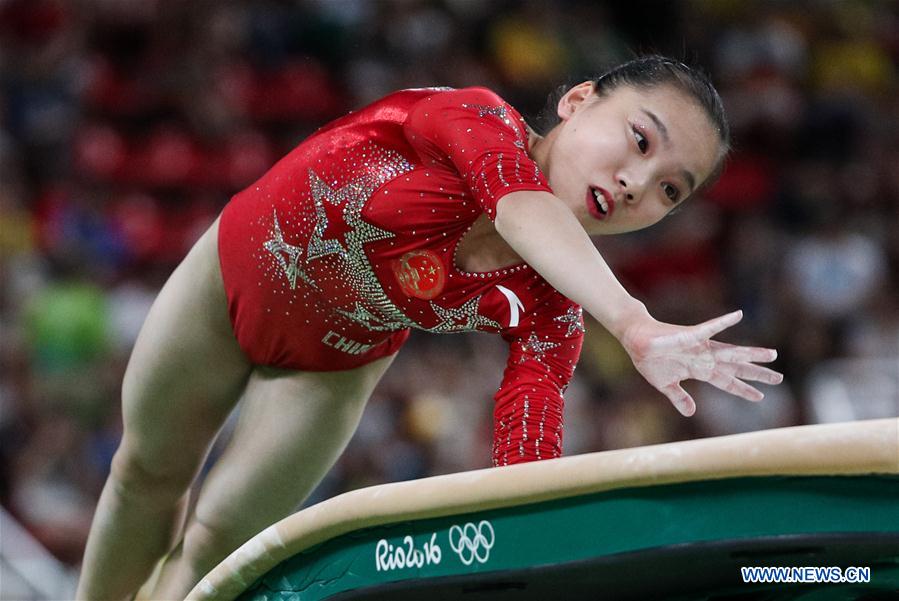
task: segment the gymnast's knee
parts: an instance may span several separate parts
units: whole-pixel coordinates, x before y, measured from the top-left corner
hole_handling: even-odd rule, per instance
[[[194,513],[185,533],[183,551],[184,558],[199,576],[204,575],[252,536],[235,526],[230,528],[227,524],[214,523],[203,520]]]
[[[137,501],[162,507],[174,505],[187,493],[194,476],[195,471],[192,466],[172,465],[167,462],[152,463],[145,458],[124,441],[113,457],[109,478],[109,481],[118,497],[129,502]]]

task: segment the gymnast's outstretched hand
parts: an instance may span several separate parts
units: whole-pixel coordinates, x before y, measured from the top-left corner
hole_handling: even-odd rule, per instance
[[[619,340],[644,378],[667,397],[684,416],[691,416],[696,410],[694,399],[679,385],[685,379],[702,380],[732,394],[754,401],[762,400],[763,393],[741,380],[776,384],[782,382],[783,375],[754,363],[769,363],[778,356],[773,349],[737,346],[710,340],[714,336],[742,320],[742,311],[737,311],[695,326],[681,326],[664,323],[652,318],[644,304],[630,295],[615,276],[567,205],[552,194],[525,191],[508,193],[498,205],[495,224],[498,232],[519,256],[560,292],[580,305]]]
[[[619,339],[641,375],[668,398],[681,414],[691,417],[697,409],[694,400],[681,386],[682,380],[693,379],[707,382],[722,390],[751,401],[760,401],[764,396],[759,390],[742,380],[746,380],[778,385],[783,379],[782,374],[754,363],[770,363],[776,359],[778,353],[774,349],[738,346],[710,340],[714,336],[742,320],[742,311],[736,311],[694,326],[679,326],[657,321],[646,313],[627,327]]]

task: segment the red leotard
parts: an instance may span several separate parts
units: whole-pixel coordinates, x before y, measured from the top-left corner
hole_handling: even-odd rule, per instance
[[[219,224],[219,253],[233,327],[239,343],[253,363],[310,371],[341,370],[357,367],[398,351],[412,327],[439,333],[477,330],[500,333],[511,349],[503,379],[495,398],[494,461],[497,465],[561,455],[562,397],[579,356],[584,331],[580,307],[553,289],[539,274],[524,264],[492,272],[465,273],[455,265],[455,248],[482,212],[494,219],[497,201],[508,192],[523,190],[552,191],[529,155],[526,128],[519,114],[494,93],[484,88],[406,90],[394,93],[317,131],[225,207]]]

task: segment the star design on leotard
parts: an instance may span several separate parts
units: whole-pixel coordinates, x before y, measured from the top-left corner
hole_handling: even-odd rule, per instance
[[[382,183],[364,172],[340,188],[331,187],[313,171],[309,169],[310,187],[316,210],[316,221],[308,244],[307,261],[316,260],[328,255],[336,254],[344,260],[344,275],[355,290],[362,291],[372,284],[371,280],[372,276],[370,269],[365,269],[369,262],[363,250],[364,244],[394,237],[394,234],[365,221],[361,218],[361,211],[375,189]],[[325,206],[326,202],[331,205],[341,207],[343,245],[338,239],[323,239],[322,237],[329,226],[329,222]]]
[[[502,105],[492,106],[464,103],[462,108],[472,108],[477,109],[479,118],[482,118],[489,114],[498,117],[505,123],[512,127],[512,123],[508,116],[508,111],[506,107]]]
[[[532,359],[540,363],[544,362],[546,352],[559,346],[561,344],[548,341],[541,341],[536,334],[532,332],[529,337],[527,342],[523,343],[521,348],[526,354],[522,356],[519,363],[523,363],[529,359]]]
[[[353,311],[348,311],[337,309],[337,312],[343,315],[352,321],[356,322],[373,331],[381,331],[391,329],[384,326],[384,322],[365,308],[364,306],[357,302],[354,307]]]
[[[339,268],[345,281],[363,299],[359,306],[367,312],[369,318],[356,308],[345,315],[363,319],[371,329],[375,329],[373,320],[378,320],[377,330],[397,331],[417,325],[397,308],[386,295],[365,253],[364,246],[369,243],[394,237],[392,233],[362,219],[362,211],[378,188],[398,176],[411,170],[413,166],[398,153],[371,144],[367,149],[369,156],[362,169],[355,170],[342,186],[338,187],[336,181],[330,184],[310,168],[308,172],[310,188],[316,211],[316,219],[307,249],[307,263],[329,255],[335,255],[342,259]],[[330,223],[326,205],[340,207],[339,223]],[[336,229],[338,238],[325,239],[324,236],[330,225],[332,235]]]
[[[441,322],[432,328],[427,329],[432,332],[445,333],[477,330],[479,326],[501,329],[500,324],[477,313],[481,295],[468,300],[461,306],[457,308],[450,308],[442,307],[432,301],[430,304],[435,314],[440,318]]]
[[[278,262],[292,290],[296,288],[296,280],[298,276],[312,286],[317,288],[316,284],[311,280],[302,268],[299,261],[302,255],[302,248],[298,246],[289,244],[285,240],[277,216],[277,212],[273,210],[273,223],[271,235],[272,237],[263,244],[264,248],[273,255]]]
[[[464,103],[462,108],[472,108],[477,109],[479,118],[489,115],[495,116],[512,129],[516,137],[514,143],[516,147],[524,149],[525,145],[518,128],[514,126],[509,114],[508,108],[502,105],[492,106]]]
[[[346,251],[337,239],[322,239],[329,225],[329,221],[324,201],[334,205],[338,205],[345,200],[345,194],[346,186],[336,191],[327,185],[315,172],[309,169],[310,190],[312,194],[316,217],[312,232],[307,247],[307,260],[311,261],[332,254],[337,254],[344,256]]]
[[[582,322],[582,308],[569,307],[565,314],[559,316],[554,318],[553,321],[568,324],[568,328],[566,333],[566,337],[570,337],[575,332],[585,333],[585,328]]]

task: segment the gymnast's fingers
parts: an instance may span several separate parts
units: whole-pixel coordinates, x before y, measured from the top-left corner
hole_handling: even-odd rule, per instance
[[[737,346],[716,341],[710,341],[710,347],[717,361],[727,363],[739,363],[743,362],[764,363],[769,363],[773,361],[777,358],[777,351],[774,349],[754,347]]]
[[[659,389],[670,401],[681,414],[688,417],[693,415],[697,409],[694,401],[690,395],[683,389],[679,383],[676,382],[665,386]]]
[[[706,341],[713,336],[734,325],[742,319],[742,311],[735,311],[676,333],[654,339],[650,344],[651,350],[658,351],[689,347]]]
[[[709,383],[724,391],[747,400],[756,402],[760,401],[764,398],[764,394],[755,388],[732,376],[726,374],[719,371],[715,371],[708,380]]]
[[[741,321],[743,317],[742,311],[738,310],[711,320],[707,321],[692,328],[689,334],[696,343],[710,338]]]
[[[748,380],[773,385],[780,384],[784,378],[783,374],[774,370],[764,367],[746,363],[718,363],[718,370],[728,375],[744,380]]]

